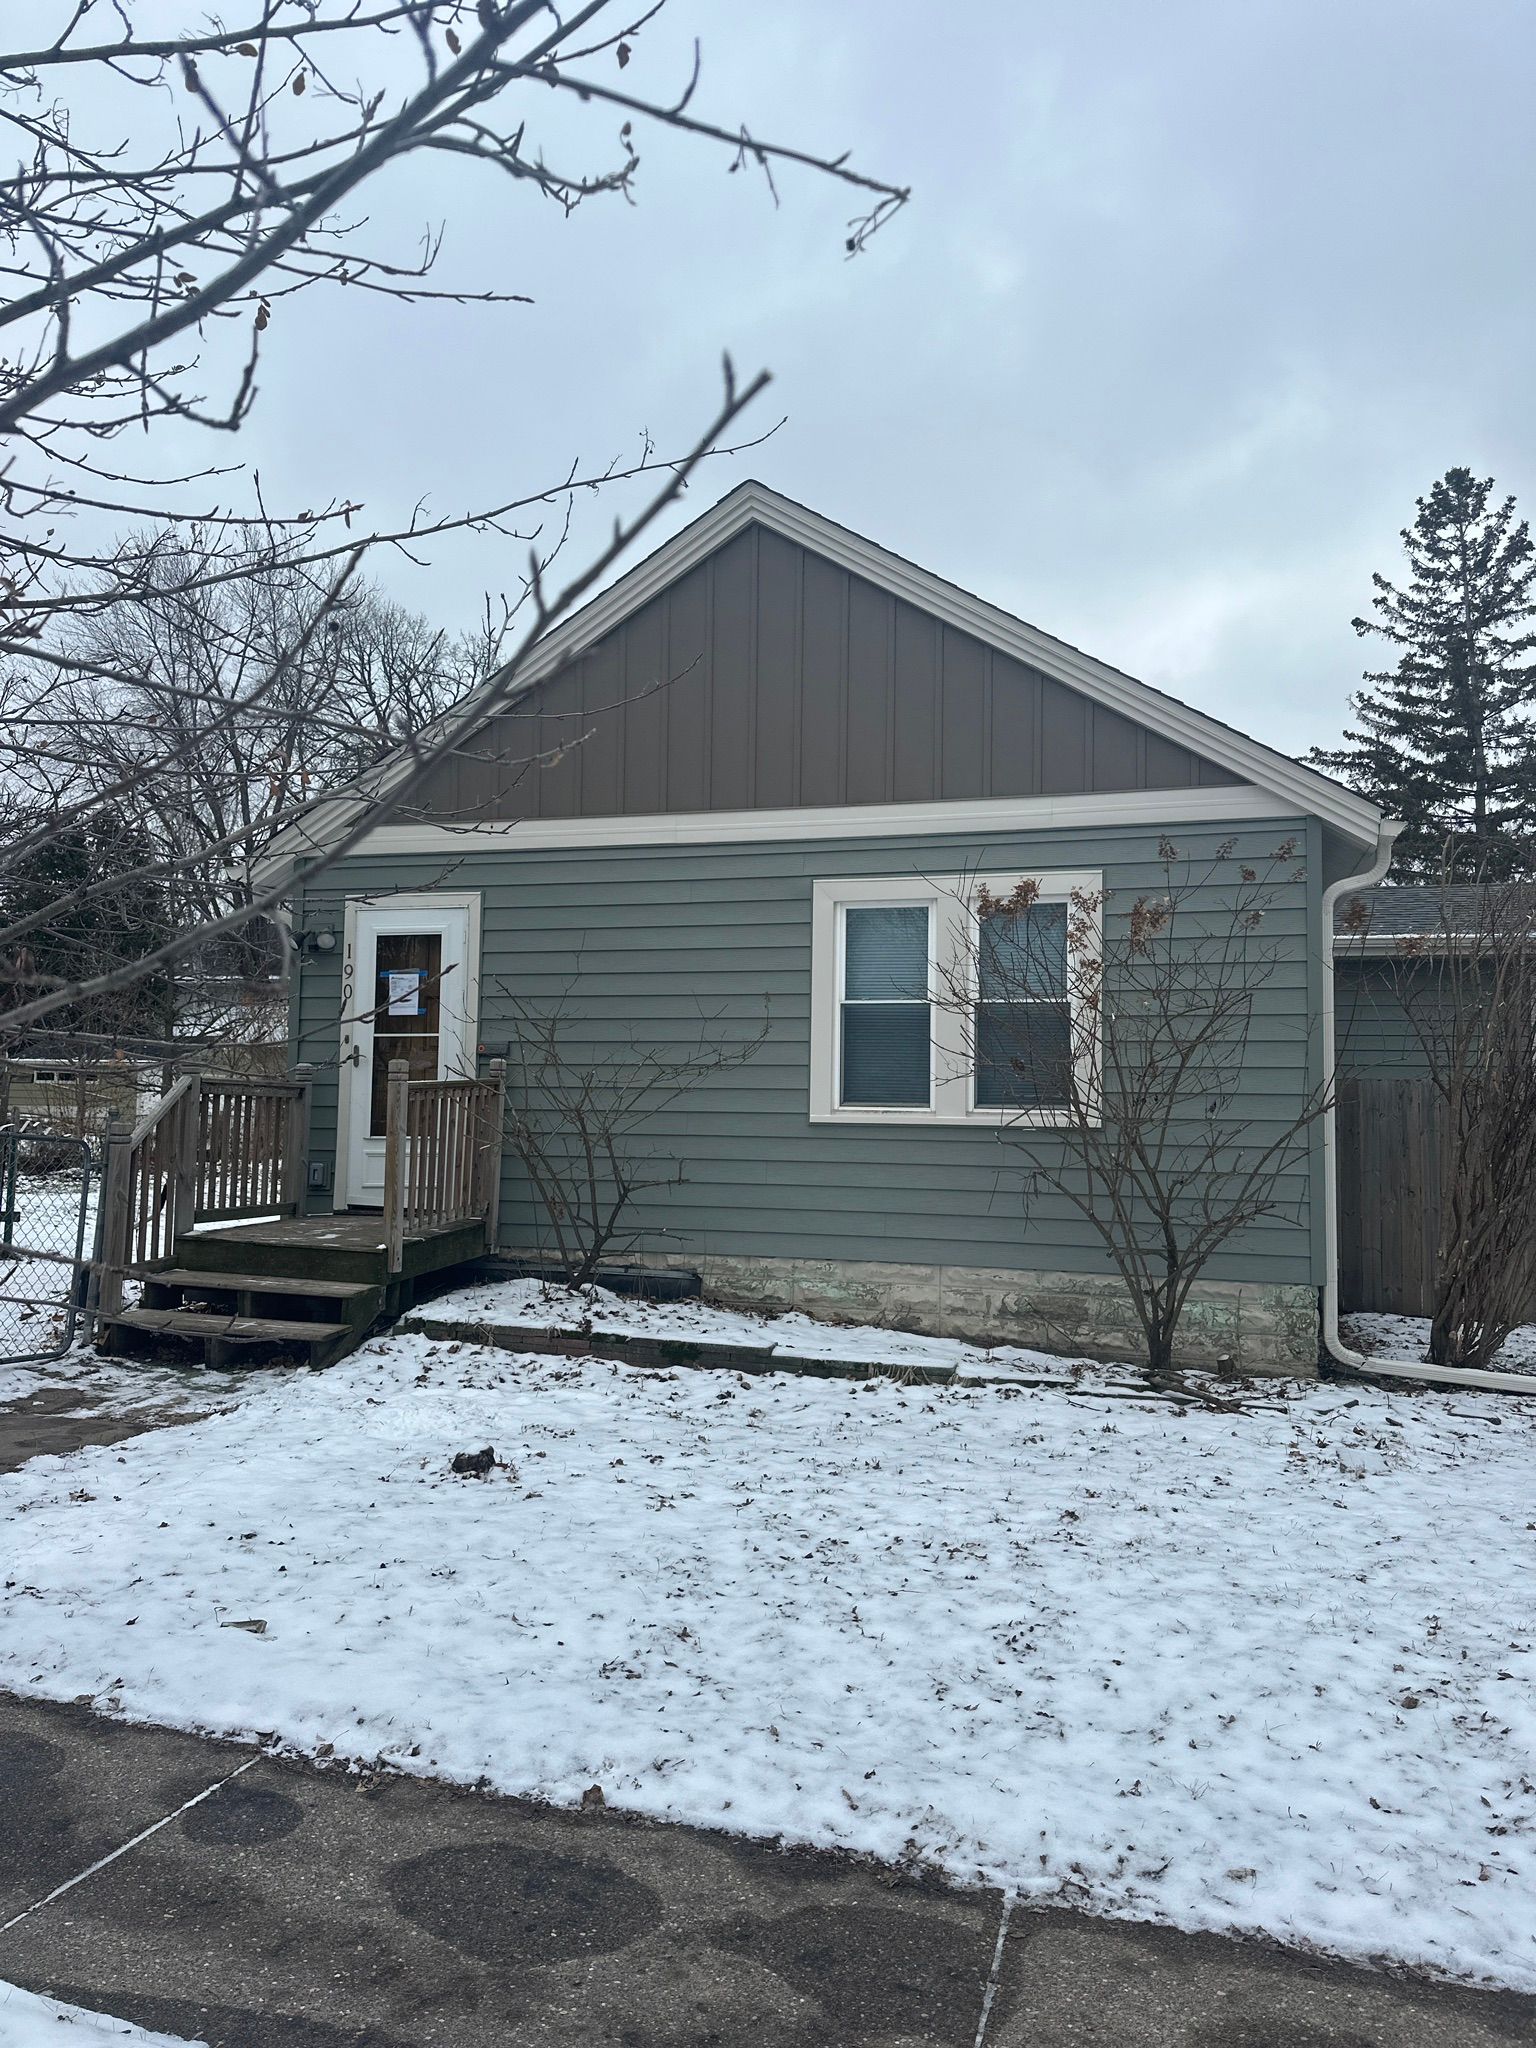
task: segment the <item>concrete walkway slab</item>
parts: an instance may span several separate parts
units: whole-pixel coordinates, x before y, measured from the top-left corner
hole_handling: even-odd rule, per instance
[[[163,1417],[117,1410],[93,1399],[78,1386],[45,1387],[20,1400],[0,1408],[0,1473],[16,1470],[33,1456],[64,1455],[91,1445],[110,1444],[143,1432],[148,1427],[201,1419],[196,1410]]]
[[[1049,1911],[1014,1912],[1000,1946],[1003,1901],[994,1891],[962,1891],[840,1856],[796,1853],[709,1832],[478,1795],[427,1782],[312,1768],[242,1748],[0,1695],[0,1924],[0,1979],[221,2048],[597,2048],[975,2048],[985,2010],[984,2048],[1498,2048],[1536,2041],[1536,2000],[1401,1981],[1268,1948]],[[68,1881],[140,1834],[143,1839],[75,1884]]]
[[[1202,2048],[1510,2048],[1510,2043],[1536,2043],[1536,1998],[1433,1984],[1307,1956],[1269,1943],[1247,1942],[1054,1910],[1014,1913],[985,2048]]]

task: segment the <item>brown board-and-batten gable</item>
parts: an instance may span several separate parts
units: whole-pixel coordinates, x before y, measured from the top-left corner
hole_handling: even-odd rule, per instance
[[[446,823],[899,804],[1232,786],[1244,778],[757,520],[736,531],[546,678],[440,770],[412,803],[412,815]]]

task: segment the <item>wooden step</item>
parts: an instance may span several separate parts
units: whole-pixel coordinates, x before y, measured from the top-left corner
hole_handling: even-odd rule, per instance
[[[479,1221],[422,1230],[406,1238],[400,1272],[390,1273],[382,1224],[378,1214],[340,1215],[281,1219],[265,1223],[236,1223],[177,1236],[172,1254],[177,1271],[215,1271],[289,1280],[331,1278],[382,1286],[407,1281],[478,1258],[485,1252],[485,1225]]]
[[[152,1334],[200,1340],[213,1339],[223,1343],[280,1345],[285,1343],[324,1344],[355,1335],[350,1325],[231,1315],[181,1309],[126,1309],[104,1319],[116,1326]]]
[[[186,1291],[241,1291],[259,1294],[275,1294],[345,1300],[380,1291],[366,1281],[289,1277],[245,1272],[209,1271],[174,1267],[145,1270],[141,1278],[149,1285],[174,1287]]]

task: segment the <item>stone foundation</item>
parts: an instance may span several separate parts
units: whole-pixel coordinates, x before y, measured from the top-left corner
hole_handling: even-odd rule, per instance
[[[794,1309],[822,1321],[878,1325],[985,1344],[1009,1343],[1068,1356],[1138,1362],[1145,1358],[1141,1334],[1130,1297],[1118,1278],[963,1267],[677,1255],[653,1260],[654,1264],[690,1267],[700,1272],[705,1299],[722,1306],[771,1312]],[[1240,1372],[1316,1376],[1318,1353],[1318,1301],[1314,1288],[1210,1281],[1194,1286],[1181,1322],[1175,1362],[1193,1367],[1227,1366]]]

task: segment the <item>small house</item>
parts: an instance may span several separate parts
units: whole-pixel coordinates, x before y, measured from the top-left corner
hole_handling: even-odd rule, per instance
[[[696,1270],[713,1300],[1112,1356],[1140,1351],[1132,1308],[1100,1241],[1057,1187],[1013,1174],[999,1134],[1020,1110],[945,1055],[945,1021],[919,966],[898,986],[897,956],[932,962],[951,937],[958,876],[1028,889],[1059,932],[1074,890],[1115,910],[1157,888],[1170,841],[1187,860],[1263,861],[1278,843],[1294,849],[1297,884],[1267,926],[1268,963],[1239,1089],[1246,1129],[1281,1128],[1328,1084],[1334,899],[1384,872],[1392,830],[1360,795],[1244,734],[1238,684],[1226,719],[1193,708],[753,481],[730,493],[548,635],[521,669],[514,697],[400,797],[413,766],[405,754],[320,806],[274,845],[266,875],[288,877],[297,954],[291,1053],[315,1070],[308,1134],[310,1204],[364,1212],[384,1199],[387,1071],[403,1058],[412,1076],[472,1075],[500,1057],[515,1096],[524,1017],[558,1003],[572,1032],[593,1049],[672,1047],[701,1028],[756,1047],[661,1107],[644,1141],[665,1166],[633,1202],[626,1243],[631,1258]],[[1190,1359],[1307,1371],[1317,1360],[1319,1295],[1331,1273],[1327,1118],[1318,1118],[1296,1160],[1284,1204],[1226,1243],[1191,1295],[1183,1348]],[[496,1237],[502,1250],[536,1263],[551,1251],[548,1209],[510,1145],[503,1162]],[[1064,942],[1036,996],[1073,1029]],[[1045,1092],[1027,1110],[1045,1143],[1061,1107]]]

